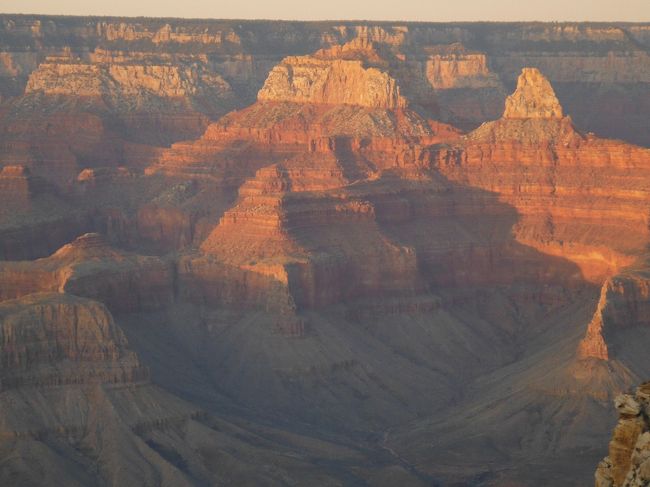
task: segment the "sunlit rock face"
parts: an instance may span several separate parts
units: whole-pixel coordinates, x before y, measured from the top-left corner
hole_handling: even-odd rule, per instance
[[[562,108],[547,78],[536,68],[524,68],[517,81],[517,87],[514,93],[506,99],[503,118],[510,119],[546,119],[551,118],[560,119],[563,117]]]
[[[341,104],[362,106],[372,108],[382,108],[393,109],[406,106],[406,100],[401,96],[397,82],[386,73],[374,68],[364,68],[361,61],[351,60],[331,60],[306,57],[291,57],[285,59],[281,64],[273,68],[258,95],[259,101],[279,101],[336,105]]]

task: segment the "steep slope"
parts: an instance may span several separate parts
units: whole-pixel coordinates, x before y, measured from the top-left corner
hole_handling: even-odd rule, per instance
[[[633,266],[626,268],[620,273],[606,280],[602,285],[600,297],[596,310],[578,349],[579,355],[586,359],[591,358],[605,361],[618,359],[632,361],[640,365],[644,360],[643,353],[634,343],[644,343],[648,321],[648,306],[650,302],[650,295],[648,291],[648,259],[644,257],[635,262]]]
[[[68,485],[160,485],[164,486],[250,484],[278,485],[312,483],[323,485],[340,485],[342,481],[318,465],[321,461],[342,465],[356,465],[358,482],[378,468],[371,467],[364,453],[341,445],[288,433],[248,421],[232,422],[210,415],[149,382],[149,371],[129,348],[123,333],[102,303],[65,294],[31,294],[0,304],[0,334],[2,338],[0,373],[0,456],[3,466],[0,470],[0,482],[16,485],[47,485],[55,474],[58,482]],[[423,484],[399,466],[386,464],[385,473],[415,486]],[[272,472],[265,468],[265,464],[274,464]]]
[[[518,219],[514,207],[499,201],[498,194],[445,179],[435,170],[439,148],[430,137],[357,137],[353,135],[314,139],[308,151],[263,168],[241,186],[236,206],[227,211],[201,247],[204,255],[184,255],[179,264],[179,288],[185,301],[235,310],[231,318],[216,316],[196,325],[204,349],[197,361],[212,364],[210,375],[224,379],[229,394],[249,404],[257,404],[265,396],[270,410],[340,427],[341,417],[360,424],[396,424],[428,408],[441,411],[466,392],[457,384],[486,372],[498,369],[516,357],[527,326],[546,312],[556,317],[574,299],[586,299],[581,293],[585,286],[578,267],[561,258],[544,255],[515,241],[511,229]],[[352,415],[362,397],[381,398],[382,407]],[[427,383],[428,392],[417,390],[418,381],[393,382],[395,369]],[[246,366],[233,373],[218,357],[223,353]],[[335,380],[329,395],[321,398],[314,386]],[[266,379],[250,388],[241,386],[260,375]],[[213,333],[223,337],[227,346],[214,345]],[[282,338],[270,338],[265,326],[277,330]],[[406,397],[413,397],[408,408],[395,406]],[[376,352],[383,356],[381,366],[372,358]],[[459,143],[455,134],[447,138],[449,144]],[[265,357],[259,367],[251,358]],[[374,388],[380,376],[382,393]]]

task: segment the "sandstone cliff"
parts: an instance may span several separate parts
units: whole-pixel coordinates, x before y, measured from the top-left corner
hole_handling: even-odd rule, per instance
[[[461,45],[453,45],[445,49],[438,48],[441,52],[432,53],[427,61],[426,71],[430,84],[436,89],[442,90],[464,88],[497,88],[501,84],[497,75],[491,72],[487,64],[487,58],[485,54],[481,53],[466,52]]]
[[[204,71],[223,77],[237,92],[242,106],[251,101],[264,82],[268,71],[282,59],[357,41],[376,44],[409,65],[407,76],[399,82],[403,95],[415,92],[406,86],[414,75],[425,80],[428,72],[435,89],[443,93],[436,97],[446,121],[471,128],[494,117],[504,97],[504,90],[493,88],[497,78],[506,83],[514,81],[523,66],[536,66],[554,82],[565,107],[584,128],[610,136],[623,136],[638,143],[648,139],[639,107],[647,109],[648,63],[646,26],[642,24],[626,25],[599,25],[527,23],[489,26],[444,24],[302,23],[272,25],[257,22],[120,19],[47,18],[36,16],[17,18],[3,16],[0,32],[7,42],[0,55],[0,92],[5,96],[16,96],[23,92],[29,76],[47,56],[75,55],[86,62],[96,54],[128,52],[132,63],[138,53],[166,59],[172,67],[183,71],[190,49]],[[593,109],[594,101],[609,112],[603,121]]]
[[[362,61],[346,60],[322,60],[306,57],[293,57],[285,59],[280,65],[273,68],[258,95],[259,101],[279,101],[336,105],[341,104],[357,105],[362,107],[392,109],[405,107],[406,101],[402,96],[395,80],[386,73],[374,68],[364,68]]]
[[[148,63],[137,65],[129,58],[122,62],[99,63],[84,63],[79,60],[64,58],[50,58],[39,65],[38,69],[31,73],[25,89],[26,93],[39,92],[51,95],[70,95],[92,97],[112,96],[131,97],[130,103],[138,102],[138,96],[142,97],[146,94],[174,98],[194,96],[204,91],[207,96],[225,99],[231,95],[228,83],[217,74],[206,72],[199,63],[182,66],[170,64],[166,65]]]
[[[530,68],[524,68],[518,79],[516,91],[506,99],[505,110],[502,118],[520,119],[551,118],[556,118],[561,119],[563,116],[561,107],[549,82],[541,73],[538,69]]]
[[[310,146],[322,139],[337,136],[352,136],[359,139],[366,138],[424,137],[426,143],[452,139],[459,135],[459,131],[450,125],[428,120],[418,112],[407,107],[405,100],[400,94],[397,82],[388,71],[388,62],[369,41],[359,38],[352,42],[320,51],[310,56],[286,58],[270,72],[265,84],[258,94],[258,101],[245,109],[231,113],[209,126],[199,140],[176,143],[154,164],[146,170],[150,174],[160,173],[184,177],[212,178],[222,185],[236,187],[262,167],[281,161],[299,152],[310,151]],[[232,160],[242,160],[234,165]]]
[[[593,442],[594,418],[606,425],[609,419],[605,402],[650,372],[644,351],[637,344],[645,341],[645,263],[630,271],[623,270],[636,261],[645,250],[648,235],[644,216],[648,194],[642,189],[650,160],[649,150],[581,134],[564,112],[547,80],[540,78],[539,72],[522,71],[516,92],[509,100],[503,118],[485,124],[454,143],[431,148],[431,160],[425,161],[455,184],[485,190],[519,214],[510,231],[514,240],[528,250],[535,249],[550,260],[527,254],[511,244],[507,251],[510,259],[483,272],[496,281],[516,269],[514,288],[521,292],[532,262],[539,262],[543,269],[532,280],[553,286],[561,282],[562,294],[581,288],[589,295],[587,281],[600,286],[605,281],[600,304],[580,298],[575,305],[547,296],[574,318],[567,320],[542,319],[549,328],[542,327],[537,323],[529,338],[533,353],[474,383],[476,388],[460,407],[443,416],[417,422],[389,444],[418,466],[445,479],[453,480],[453,465],[459,465],[451,452],[474,451],[473,460],[463,464],[469,473],[478,462],[494,462],[512,465],[519,472],[503,476],[491,474],[492,481],[498,484],[504,478],[547,485],[565,482],[549,472],[541,472],[533,460],[523,468],[515,457],[544,457],[547,464],[563,464],[557,452],[583,448],[584,455],[594,458],[599,451]],[[499,241],[493,233],[484,239],[489,242],[489,259],[467,261],[464,278],[474,277],[471,271],[486,262],[495,263]],[[492,446],[516,442],[518,454],[493,454]],[[416,247],[420,262],[434,264],[429,254]],[[483,422],[480,437],[470,440],[471,430]],[[497,221],[495,207],[490,205],[490,220]],[[586,324],[594,316],[584,341]],[[465,264],[454,263],[457,273]],[[433,446],[426,438],[437,437]],[[563,432],[549,437],[550,430]],[[568,312],[571,306],[585,306]],[[509,380],[502,384],[503,373]]]

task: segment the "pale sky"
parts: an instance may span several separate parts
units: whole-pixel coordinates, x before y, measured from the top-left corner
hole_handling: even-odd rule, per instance
[[[650,0],[319,0],[94,0],[0,0],[0,13],[27,13],[81,15],[97,15],[242,19],[332,20],[345,19],[433,21],[433,22],[490,20],[495,21],[516,21],[531,20],[554,21],[620,21],[643,22],[650,21]]]

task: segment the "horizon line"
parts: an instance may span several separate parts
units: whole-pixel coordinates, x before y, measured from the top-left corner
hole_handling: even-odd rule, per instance
[[[0,16],[51,17],[93,18],[136,19],[147,19],[205,21],[254,22],[292,22],[325,23],[334,22],[367,23],[371,22],[382,23],[437,24],[462,24],[477,23],[510,24],[536,23],[551,24],[650,24],[650,19],[637,21],[627,20],[569,20],[565,19],[559,20],[548,20],[528,19],[506,20],[481,19],[469,20],[417,20],[395,19],[366,19],[344,18],[315,19],[299,18],[294,19],[280,18],[254,18],[220,17],[200,17],[166,16],[132,15],[100,14],[41,13],[31,12],[0,12]]]

